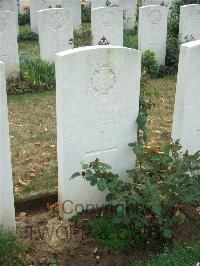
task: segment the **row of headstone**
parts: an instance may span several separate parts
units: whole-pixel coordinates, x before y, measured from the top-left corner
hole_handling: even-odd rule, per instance
[[[70,10],[58,9],[49,9],[38,12],[40,34],[39,32],[41,57],[42,59],[52,61],[55,53],[68,49],[73,47],[73,29],[72,16]],[[160,5],[149,6],[141,7],[139,11],[139,19],[138,44],[139,50],[144,51],[147,49],[151,49],[155,54],[158,63],[165,65],[165,63],[167,28],[167,8]],[[123,20],[122,9],[115,7],[107,7],[103,8],[97,8],[92,10],[92,27],[93,45],[102,44],[108,44],[112,45],[123,46]],[[16,23],[13,18],[15,14],[9,11],[4,12],[0,12],[0,60],[6,63],[6,77],[8,77],[19,71],[19,62],[17,42],[17,33],[13,26],[17,28]],[[199,14],[200,10],[200,5],[181,6],[180,23],[180,33],[183,43],[187,39],[200,39],[200,18]]]
[[[105,195],[97,191],[96,187],[92,187],[83,179],[69,180],[72,174],[80,168],[80,162],[89,163],[97,158],[113,166],[113,171],[119,174],[126,181],[126,170],[134,167],[135,157],[126,144],[137,140],[137,125],[136,121],[139,109],[140,82],[141,72],[141,52],[128,48],[108,46],[94,46],[68,50],[57,54],[56,59],[56,93],[57,115],[57,138],[58,170],[60,215],[65,219],[75,214],[78,205],[84,207],[88,206],[93,207],[101,206],[105,201]],[[200,92],[199,88],[200,80],[200,40],[181,45],[181,49],[177,83],[177,89],[174,113],[172,136],[174,140],[180,139],[184,151],[188,149],[190,154],[200,150]],[[4,64],[0,62],[0,225],[4,231],[15,231],[15,219],[14,202],[12,188],[12,178],[7,105]]]
[[[139,50],[144,51],[148,49],[153,51],[158,62],[160,64],[164,65],[165,63],[166,48],[167,32],[167,27],[168,11],[167,7],[159,5],[149,5],[151,6],[146,6],[139,8],[139,16],[138,39],[138,46]],[[193,4],[189,5],[181,6],[180,13],[179,34],[181,43],[193,40],[200,40],[200,4]]]
[[[135,158],[130,152],[127,146],[128,142],[137,140],[137,129],[136,120],[138,112],[139,95],[140,87],[140,79],[141,55],[139,51],[126,48],[112,47],[105,46],[99,47],[95,46],[90,48],[86,47],[68,51],[57,54],[56,67],[56,73],[57,121],[58,170],[60,215],[66,219],[76,214],[77,206],[85,208],[90,207],[102,206],[105,199],[105,194],[99,193],[96,188],[90,186],[86,180],[78,178],[79,179],[69,180],[72,174],[81,168],[80,163],[82,161],[86,163],[90,162],[98,158],[102,161],[112,165],[114,173],[119,173],[120,177],[126,180],[125,170],[134,165]],[[188,149],[190,154],[200,150],[200,92],[199,88],[200,80],[200,40],[182,45],[181,49],[177,85],[177,90],[175,106],[172,136],[175,141],[179,138],[184,150]]]

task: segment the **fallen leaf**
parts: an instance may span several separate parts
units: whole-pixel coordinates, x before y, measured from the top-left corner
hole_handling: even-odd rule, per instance
[[[30,177],[35,177],[36,175],[36,174],[32,172],[28,172],[27,176],[28,175]]]
[[[47,207],[48,211],[58,211],[58,202],[57,202],[53,204],[51,204],[47,203]]]
[[[34,146],[40,146],[41,145],[40,142],[36,142],[35,144],[34,142]]]
[[[14,188],[14,192],[16,193],[20,192],[20,188],[16,186]]]
[[[25,212],[20,212],[19,214],[19,218],[25,218],[25,217],[27,213]]]
[[[32,161],[33,159],[33,157],[27,157],[26,160],[28,162]]]
[[[50,145],[50,148],[55,148],[55,145]]]
[[[19,178],[18,181],[20,185],[26,186],[30,184],[31,180],[23,180]]]

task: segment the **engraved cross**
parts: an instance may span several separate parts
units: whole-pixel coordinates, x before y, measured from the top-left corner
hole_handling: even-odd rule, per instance
[[[86,152],[86,154],[87,156],[94,155],[100,156],[108,152],[116,151],[117,150],[117,146],[112,146],[105,148],[104,141],[104,130],[101,130],[100,133],[100,148],[89,152]]]

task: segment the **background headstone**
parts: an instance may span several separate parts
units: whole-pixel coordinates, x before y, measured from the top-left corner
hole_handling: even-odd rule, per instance
[[[124,29],[134,29],[136,19],[137,5],[137,0],[120,0],[119,3],[119,8],[123,9],[123,15],[124,25]]]
[[[109,44],[119,46],[123,46],[123,10],[117,7],[100,7],[102,8],[98,8],[92,9],[91,14],[91,23],[92,41],[92,45],[97,45],[100,41],[104,36],[109,43]]]
[[[61,5],[62,7],[62,0],[30,0],[30,12],[31,30],[34,32],[38,33],[38,21],[37,12],[44,9],[48,9],[49,7],[56,8],[57,5]]]
[[[4,232],[15,232],[16,227],[15,218],[14,198],[13,193],[12,168],[11,165],[10,140],[9,137],[8,118],[7,99],[6,90],[5,71],[4,64],[0,61],[0,229]]]
[[[146,6],[139,8],[139,18],[138,41],[138,46],[139,50],[144,51],[148,49],[152,50],[155,53],[155,57],[159,64],[165,65],[166,48],[167,28],[167,23],[168,9],[165,7],[158,5],[154,5],[150,6]]]
[[[15,13],[16,21],[17,33],[19,32],[18,21],[18,11],[17,0],[0,0],[0,12],[3,11],[10,11]]]
[[[73,24],[72,11],[67,9],[61,8],[53,8],[49,9],[38,11],[38,21],[39,35],[40,53],[41,59],[49,61],[54,61],[56,53],[72,48],[73,48]]]
[[[16,18],[15,13],[8,11],[4,11],[6,12],[0,12],[0,61],[2,61],[5,63],[6,73],[6,79],[7,77],[16,75],[19,71],[19,59],[18,52],[17,35]]]
[[[182,43],[187,41],[198,40],[200,39],[200,4],[190,4],[192,5],[187,5],[181,6],[180,11],[179,33],[181,40]]]
[[[172,132],[172,138],[175,140],[179,139],[184,151],[188,150],[190,154],[192,154],[200,150],[200,40],[196,40],[198,41],[189,42],[185,44],[181,45],[181,49],[180,53],[178,71],[176,93],[174,113]]]
[[[62,3],[62,7],[66,8],[67,9],[71,9],[72,11],[73,21],[73,25],[74,29],[76,29],[80,27],[81,23],[81,4],[80,0],[63,0]]]
[[[103,46],[96,46],[94,47],[87,47],[70,50],[63,52],[57,54],[56,65],[57,123],[57,132],[59,193],[60,215],[66,218],[75,214],[75,208],[79,203],[85,206],[87,204],[100,204],[105,202],[105,197],[87,182],[80,178],[69,180],[72,174],[81,168],[80,161],[88,163],[98,158],[103,162],[112,165],[113,171],[118,173],[122,179],[126,179],[126,170],[134,168],[135,156],[129,148],[128,143],[133,142],[137,140],[137,125],[136,121],[139,109],[140,80],[141,72],[141,53],[136,50],[121,47]],[[63,213],[62,204],[66,201],[65,213]],[[67,214],[67,213],[72,207],[73,211]],[[72,204],[68,205],[71,200]]]

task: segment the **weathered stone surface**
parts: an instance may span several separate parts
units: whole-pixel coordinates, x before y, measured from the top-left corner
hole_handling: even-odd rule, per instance
[[[5,70],[4,63],[0,62],[0,229],[5,232],[15,232],[16,227],[15,220],[15,213],[14,202],[13,189],[12,172],[11,163],[10,142],[9,138],[8,119],[7,98],[6,91]]]
[[[179,139],[184,151],[188,150],[190,154],[192,154],[200,150],[200,91],[200,40],[196,40],[198,41],[189,42],[185,44],[181,45],[181,49],[179,59],[179,63],[177,81],[176,95],[175,102],[173,123],[172,132],[172,138],[175,140]]]
[[[16,18],[15,13],[8,11],[4,11],[6,12],[0,12],[0,61],[2,61],[5,63],[6,73],[6,77],[12,76],[16,76],[19,71],[19,59],[18,52],[17,35]]]
[[[124,27],[124,29],[134,29],[136,17],[137,7],[137,0],[119,0],[119,8],[123,9]]]
[[[3,11],[10,11],[15,13],[16,21],[17,33],[19,32],[18,21],[18,13],[17,0],[0,0],[0,12]]]
[[[128,145],[131,141],[136,141],[137,137],[137,125],[136,120],[138,115],[139,105],[141,65],[141,53],[136,50],[121,47],[103,46],[94,46],[75,49],[62,52],[57,54],[56,65],[56,72],[57,124],[58,169],[59,189],[59,195],[60,213],[64,218],[68,218],[76,213],[75,207],[81,203],[85,208],[87,204],[100,205],[106,201],[103,194],[97,191],[97,189],[81,178],[70,180],[71,175],[81,169],[80,161],[88,163],[98,158],[103,162],[112,165],[113,171],[119,173],[121,178],[126,179],[126,170],[134,167],[135,157]],[[65,211],[64,214],[62,207],[63,202]]]
[[[43,60],[54,61],[56,53],[69,49],[73,47],[73,24],[72,11],[62,8],[53,8],[49,9],[38,11],[38,21],[39,35],[40,51],[40,55]]]
[[[80,0],[62,0],[62,7],[63,7],[67,9],[71,9],[72,11],[73,21],[73,25],[74,29],[78,29],[80,27],[81,23],[81,4]]]
[[[192,5],[187,5],[181,6],[180,11],[180,17],[179,30],[179,34],[181,38],[181,41],[182,43],[187,41],[198,40],[200,39],[200,4],[190,4]]]
[[[148,49],[150,49],[155,53],[155,57],[159,64],[165,65],[166,48],[167,28],[167,23],[168,9],[165,7],[158,5],[153,5],[149,6],[146,6],[139,8],[139,19],[138,40],[138,44],[139,50],[144,51]]]

